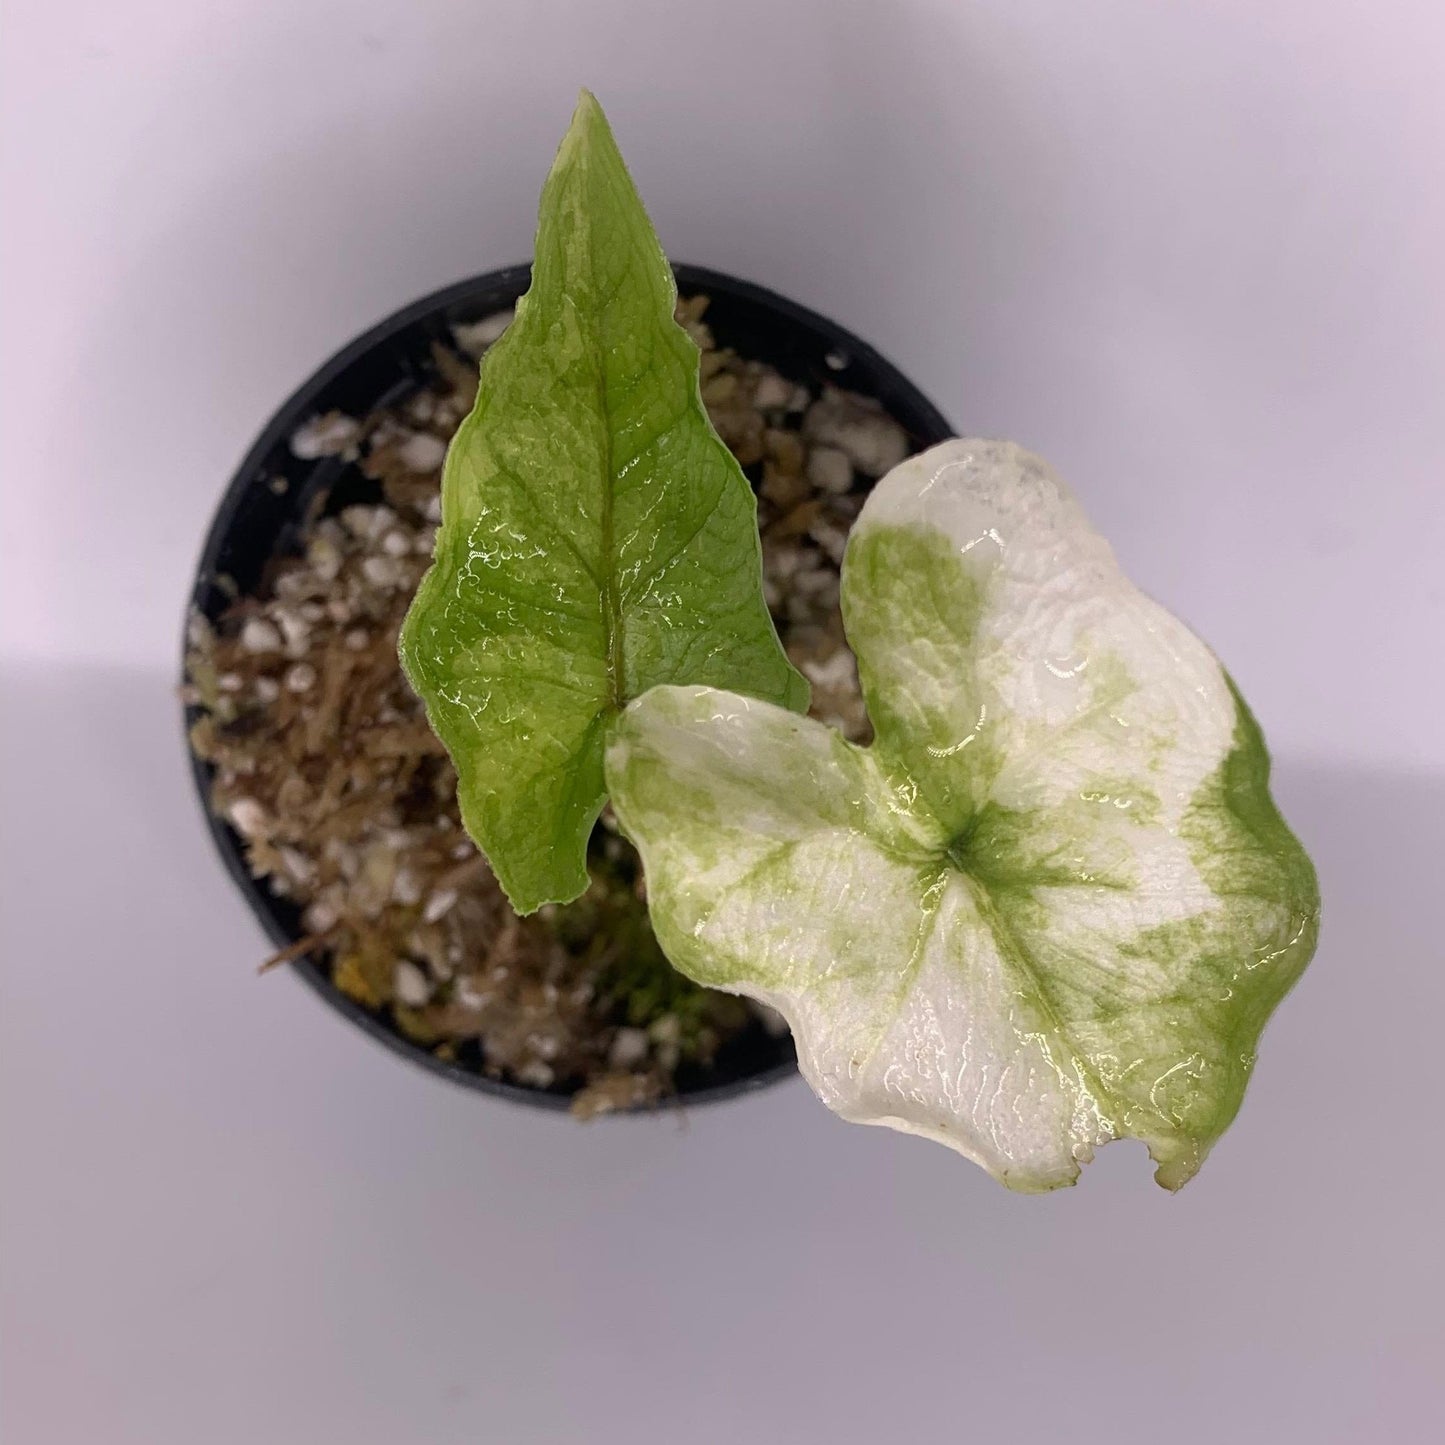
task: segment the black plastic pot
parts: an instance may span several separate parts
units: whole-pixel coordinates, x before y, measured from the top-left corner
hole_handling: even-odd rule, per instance
[[[529,285],[530,266],[520,265],[466,280],[421,299],[394,314],[343,348],[298,389],[273,416],[235,473],[214,518],[199,563],[190,606],[214,621],[232,596],[216,579],[226,576],[246,594],[256,586],[269,559],[297,551],[303,523],[317,498],[350,500],[352,467],[334,458],[303,462],[290,451],[289,437],[310,416],[334,409],[356,416],[393,403],[424,382],[431,372],[430,345],[450,341],[450,328],[510,308]],[[876,398],[909,434],[916,450],[953,436],[953,429],[918,389],[873,349],[827,319],[759,287],[707,269],[679,265],[675,269],[682,294],[706,293],[712,299],[706,319],[718,342],[751,359],[769,363],[790,379],[817,387],[825,381]],[[571,1094],[512,1085],[439,1058],[398,1032],[386,1015],[371,1012],[335,988],[324,970],[307,957],[289,965],[335,1010],[386,1046],[429,1070],[470,1088],[534,1105],[565,1109]],[[678,1075],[679,1102],[693,1104],[731,1097],[793,1074],[797,1062],[791,1038],[775,1039],[757,1025],[726,1045],[711,1070]],[[228,871],[270,938],[281,948],[301,938],[298,910],[249,873],[239,836],[208,807],[212,769],[192,754],[192,767],[212,837]],[[188,709],[187,727],[197,715]]]

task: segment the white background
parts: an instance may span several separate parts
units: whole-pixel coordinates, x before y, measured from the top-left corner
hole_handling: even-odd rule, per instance
[[[1343,1442],[1425,1438],[1443,1408],[1440,866],[1445,857],[1445,510],[1439,473],[1445,412],[1445,9],[1337,0],[607,3],[267,0],[8,0],[0,24],[3,77],[3,626],[0,1425],[5,1445],[733,1440],[1018,1439]],[[1107,1149],[1075,1192],[1017,1199],[944,1150],[833,1121],[797,1082],[730,1107],[584,1127],[473,1097],[421,1076],[348,1029],[288,977],[253,978],[264,943],[210,854],[185,772],[172,685],[187,575],[227,474],[275,405],[332,349],[419,292],[527,256],[538,188],[581,83],[600,95],[670,254],[759,280],[839,319],[900,363],[963,429],[1019,438],[1056,462],[1145,587],[1188,618],[1225,656],[1275,745],[1280,800],[1320,864],[1327,918],[1318,962],[1270,1029],[1246,1109],[1199,1179],[1175,1200],[1154,1189],[1140,1148]]]

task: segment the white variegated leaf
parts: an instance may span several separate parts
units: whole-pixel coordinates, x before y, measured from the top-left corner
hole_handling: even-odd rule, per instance
[[[899,465],[872,493],[850,538],[843,574],[844,613],[877,739],[868,750],[774,706],[708,688],[657,688],[629,706],[614,730],[606,770],[617,813],[644,855],[654,927],[671,959],[697,981],[754,996],[780,1010],[794,1027],[803,1074],[827,1104],[849,1120],[890,1125],[949,1144],[1018,1189],[1070,1184],[1098,1144],[1126,1135],[1146,1141],[1166,1187],[1186,1182],[1238,1108],[1264,1021],[1312,954],[1319,911],[1313,870],[1268,797],[1268,759],[1257,727],[1213,654],[1184,625],[1132,586],[1068,492],[1041,461],[1006,443],[952,441]]]

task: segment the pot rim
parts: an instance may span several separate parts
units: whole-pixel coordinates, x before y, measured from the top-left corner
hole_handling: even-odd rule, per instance
[[[489,296],[486,309],[504,309],[494,298],[510,292],[514,301],[529,287],[531,264],[520,263],[463,279],[421,297],[380,320],[335,352],[278,406],[234,471],[208,528],[193,578],[182,629],[181,679],[184,683],[189,621],[203,607],[245,499],[266,475],[266,462],[316,410],[314,403],[348,368],[417,323]],[[821,336],[847,360],[838,384],[848,386],[847,371],[859,370],[871,384],[860,388],[866,396],[884,391],[907,402],[913,439],[931,443],[955,434],[946,419],[912,382],[873,347],[829,319],[766,288],[709,268],[673,263],[679,290],[738,300],[763,308],[801,331]],[[533,1107],[566,1112],[575,1095],[538,1089],[487,1076],[438,1057],[336,987],[323,968],[308,955],[288,961],[288,967],[338,1013],[399,1056],[437,1076],[472,1090]],[[186,737],[186,752],[207,829],[225,868],[268,938],[282,949],[301,936],[282,921],[274,894],[248,869],[239,835],[209,806],[212,770],[192,749]],[[750,1094],[798,1073],[796,1060],[790,1057],[757,1072],[678,1092],[657,1102],[611,1112],[628,1115],[716,1102]],[[189,704],[182,711],[186,733],[201,711]]]

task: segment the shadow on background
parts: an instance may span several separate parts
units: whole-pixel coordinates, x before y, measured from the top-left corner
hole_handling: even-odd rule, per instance
[[[1409,1436],[1437,1389],[1441,1250],[1439,862],[1445,857],[1445,780],[1378,768],[1282,763],[1277,796],[1319,864],[1327,915],[1320,956],[1268,1029],[1245,1109],[1196,1182],[1175,1199],[1158,1192],[1136,1146],[1106,1148],[1075,1191],[1022,1200],[941,1148],[832,1120],[799,1083],[688,1116],[577,1124],[467,1094],[412,1070],[342,1023],[294,981],[252,972],[266,945],[213,858],[192,794],[171,677],[112,669],[61,674],[11,669],[3,678],[4,1001],[0,1009],[0,1096],[8,1179],[5,1294],[11,1422],[63,1419],[73,1438],[180,1438],[186,1398],[222,1398],[237,1380],[268,1382],[234,1401],[243,1438],[283,1438],[317,1390],[359,1412],[395,1409],[411,1390],[446,1390],[469,1427],[583,1429],[591,1411],[636,1412],[638,1367],[707,1393],[713,1422],[745,1431],[764,1391],[778,1439],[876,1436],[903,1406],[910,1430],[939,1433],[958,1421],[957,1381],[977,1429],[1016,1427],[1021,1397],[1041,1430],[1071,1427],[1077,1405],[1144,1353],[1152,1362],[1099,1417],[1115,1443],[1152,1438],[1158,1418],[1190,1399],[1195,1439],[1226,1430],[1246,1406],[1262,1438],[1354,1441],[1392,1423]],[[561,1353],[569,1370],[544,1399],[515,1370]],[[155,1350],[206,1386],[197,1397],[156,1387]],[[280,1312],[298,1317],[316,1345],[301,1359],[271,1327]],[[78,1344],[76,1291],[95,1301]],[[147,1299],[147,1334],[135,1335],[128,1310]],[[427,1347],[398,1354],[398,1329]]]

